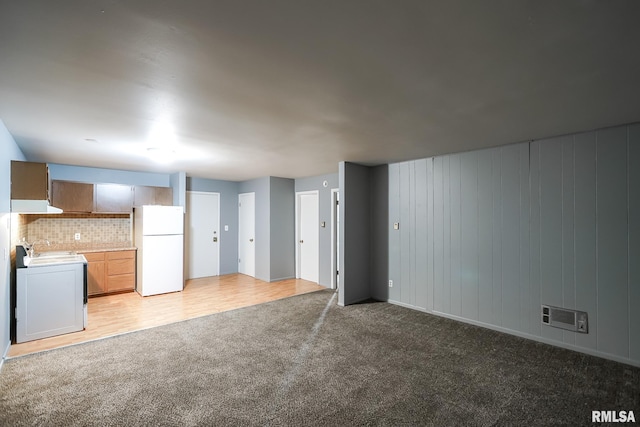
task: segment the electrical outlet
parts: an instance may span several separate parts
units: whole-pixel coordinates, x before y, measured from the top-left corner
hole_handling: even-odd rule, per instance
[[[390,288],[393,287],[393,280],[389,280],[388,283],[388,285]]]
[[[79,233],[75,233],[74,236],[74,240],[79,241],[81,238],[81,234]]]

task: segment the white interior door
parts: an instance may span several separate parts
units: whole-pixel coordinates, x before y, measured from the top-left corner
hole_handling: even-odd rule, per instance
[[[191,279],[219,275],[220,237],[219,218],[220,197],[219,193],[197,192],[187,191],[187,277]]]
[[[239,254],[238,265],[238,272],[244,274],[255,277],[255,193],[239,193],[239,241],[238,250]]]
[[[302,279],[318,283],[319,279],[319,205],[317,192],[308,192],[306,193],[298,193],[298,247],[299,277]]]

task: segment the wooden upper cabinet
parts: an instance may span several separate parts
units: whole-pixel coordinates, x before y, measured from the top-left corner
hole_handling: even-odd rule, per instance
[[[60,208],[65,212],[92,212],[94,209],[94,184],[54,180],[52,183],[52,200],[51,204],[56,207]]]
[[[95,184],[95,208],[94,212],[105,213],[130,213],[133,205],[133,191],[131,186],[116,184]]]
[[[173,205],[173,196],[171,187],[134,186],[134,206],[151,205],[165,205],[169,206]]]
[[[133,206],[150,205],[173,205],[172,187],[135,186],[115,184],[96,184],[57,180],[51,181],[51,198],[49,198],[48,185],[40,185],[43,180],[48,182],[48,172],[47,165],[43,163],[19,162],[12,162],[12,199],[41,200],[49,200],[53,206],[61,208],[63,212],[100,213],[131,213]]]
[[[30,200],[50,200],[49,188],[50,186],[49,172],[47,164],[43,163],[15,161],[11,161],[11,199]]]

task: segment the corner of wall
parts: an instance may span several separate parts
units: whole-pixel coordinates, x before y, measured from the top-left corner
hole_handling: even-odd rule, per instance
[[[370,261],[372,274],[370,282],[371,290],[371,297],[380,301],[388,301],[389,255],[389,236],[388,232],[389,214],[389,169],[388,165],[382,165],[372,168],[371,172],[372,176],[370,189],[371,205],[371,257]]]
[[[11,223],[10,204],[11,190],[10,186],[11,180],[11,160],[27,160],[4,124],[0,118],[0,147],[2,147],[3,155],[0,161],[0,193],[0,252],[10,253],[11,243]],[[11,262],[9,258],[4,259],[4,255],[0,255],[0,351],[2,355],[2,360],[0,360],[0,367],[10,347],[10,342],[11,336],[10,332],[11,318]]]
[[[339,289],[339,304],[351,304],[371,298],[371,240],[370,234],[371,228],[371,182],[372,168],[365,166],[347,162],[341,162],[339,176],[340,188],[342,192],[340,202],[340,267],[341,285]]]
[[[270,239],[269,244],[270,268],[269,275],[270,281],[276,281],[295,277],[295,182],[293,179],[274,177],[270,177],[269,205],[270,217],[269,229]]]
[[[186,172],[178,172],[171,175],[170,178],[170,185],[173,191],[173,206],[181,206],[186,209],[186,197],[187,181]]]

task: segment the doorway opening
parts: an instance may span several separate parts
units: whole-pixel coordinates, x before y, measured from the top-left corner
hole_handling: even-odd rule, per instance
[[[340,238],[339,217],[339,189],[335,188],[331,190],[331,225],[332,229],[331,236],[331,244],[332,252],[331,261],[332,259],[331,268],[331,289],[338,289],[340,282],[339,262],[340,256],[340,246],[339,242]]]
[[[218,276],[220,272],[220,194],[207,192],[187,191],[186,208],[186,262],[187,278],[191,279],[214,276]]]
[[[320,282],[319,281],[319,198],[318,191],[296,192],[296,277],[316,283]]]
[[[255,192],[250,193],[243,193],[239,194],[239,210],[238,249],[238,272],[255,278]]]

